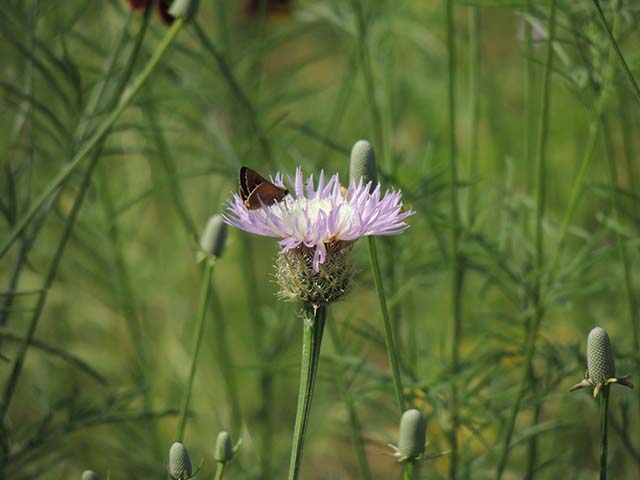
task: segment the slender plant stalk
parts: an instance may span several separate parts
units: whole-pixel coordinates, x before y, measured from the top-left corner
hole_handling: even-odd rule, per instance
[[[629,67],[618,45],[613,32],[612,31],[607,22],[599,0],[592,0],[595,7],[601,20],[611,45],[614,50],[632,87],[634,93],[638,101],[640,101],[640,87]],[[616,12],[617,8],[615,8]]]
[[[375,239],[371,236],[368,237],[370,259],[377,293],[380,306],[382,312],[386,347],[387,352],[390,364],[392,368],[392,376],[396,398],[400,412],[404,412],[405,408],[405,400],[403,392],[398,357],[394,341],[393,332],[385,295],[383,282],[377,255]]]
[[[239,432],[241,427],[242,414],[234,370],[234,365],[232,356],[229,347],[226,323],[224,319],[221,305],[218,296],[215,291],[211,291],[211,301],[213,316],[213,327],[215,332],[216,350],[217,361],[221,369],[222,375],[225,382],[228,400],[231,410],[231,421],[232,431]]]
[[[95,168],[100,154],[100,146],[94,154],[83,178],[80,188],[65,224],[62,236],[46,275],[42,290],[37,300],[24,340],[20,346],[16,355],[10,375],[5,384],[0,407],[0,420],[6,419],[19,378],[22,372],[28,349],[33,340],[47,297],[50,288],[56,276],[67,242],[70,237]]]
[[[546,51],[540,114],[536,148],[536,192],[535,199],[536,207],[535,230],[535,277],[532,294],[533,314],[527,342],[523,367],[523,373],[512,409],[507,422],[495,478],[501,479],[507,464],[511,445],[511,440],[522,401],[529,388],[529,383],[533,374],[533,360],[535,356],[538,333],[543,314],[543,308],[541,302],[541,274],[543,266],[543,222],[545,205],[546,149],[548,125],[548,115],[550,99],[550,85],[553,57],[553,43],[554,39],[556,7],[555,0],[549,0],[549,11],[547,30],[549,34]]]
[[[305,311],[302,356],[299,392],[290,461],[288,480],[297,480],[300,475],[304,441],[309,419],[317,371],[326,316],[326,305],[316,306],[306,304]]]
[[[452,308],[450,344],[450,388],[449,407],[451,418],[451,427],[448,433],[451,450],[448,477],[453,480],[457,477],[459,457],[458,434],[460,420],[459,417],[457,377],[460,369],[460,345],[462,337],[462,292],[464,280],[464,269],[462,255],[460,251],[461,224],[458,191],[458,173],[456,139],[455,93],[456,67],[454,8],[453,0],[444,0],[446,31],[447,59],[447,145],[449,156],[449,178],[451,221],[452,225],[451,234],[451,252],[452,284],[451,294]]]
[[[469,9],[469,92],[470,103],[469,106],[470,111],[469,154],[469,175],[470,181],[467,210],[468,223],[469,228],[473,228],[476,216],[477,202],[478,158],[478,146],[480,114],[480,15],[478,6],[472,5]]]
[[[62,186],[84,159],[105,137],[113,125],[137,95],[153,72],[179,32],[183,24],[183,20],[179,17],[174,22],[149,60],[130,86],[124,93],[115,109],[104,119],[96,130],[77,152],[73,156],[70,161],[63,166],[59,172],[42,192],[33,202],[28,210],[9,234],[7,239],[0,249],[0,259],[4,256],[28,224],[57,190]]]
[[[182,442],[184,438],[184,434],[186,427],[188,409],[190,402],[193,384],[197,367],[197,362],[203,335],[205,318],[211,290],[212,278],[215,263],[211,260],[206,260],[203,275],[198,310],[192,344],[192,354],[189,372],[186,384],[183,393],[180,410],[180,414],[177,428],[176,441]]]
[[[242,248],[243,252],[242,261],[244,281],[247,286],[246,290],[249,295],[247,299],[247,304],[250,319],[252,323],[253,335],[251,335],[254,350],[258,356],[258,361],[263,365],[268,365],[270,360],[267,356],[263,342],[265,335],[265,322],[260,309],[260,291],[254,269],[254,262],[253,247],[249,236],[242,235]],[[271,459],[270,451],[273,430],[271,425],[272,421],[273,380],[271,371],[266,367],[260,369],[258,382],[260,391],[260,402],[257,413],[258,420],[261,426],[260,437],[260,468],[261,478],[270,479]]]
[[[640,335],[638,323],[638,301],[636,296],[632,273],[632,263],[628,253],[627,246],[624,241],[620,232],[615,230],[616,249],[622,266],[624,279],[625,295],[629,310],[629,317],[631,325],[632,339],[635,351],[640,351]],[[611,203],[613,222],[618,223],[620,204],[617,181],[617,172],[610,129],[607,119],[602,119],[603,125],[605,152],[609,166],[611,188]]]
[[[363,73],[363,77],[365,84],[365,88],[371,113],[371,116],[375,138],[376,148],[381,152],[385,153],[384,157],[387,157],[385,148],[384,131],[381,111],[376,100],[375,87],[372,64],[368,44],[368,28],[367,21],[361,0],[352,0],[351,3],[356,16],[357,28],[358,51],[360,56],[360,62]],[[388,168],[392,158],[384,158]]]
[[[266,161],[272,163],[271,147],[268,138],[261,125],[255,108],[251,100],[240,84],[223,52],[217,48],[197,22],[193,22],[194,32],[203,48],[210,54],[229,89],[244,115],[252,134],[257,138]],[[243,267],[247,289],[251,293],[247,303],[250,317],[253,322],[254,333],[251,337],[254,342],[254,349],[259,355],[259,361],[263,364],[267,364],[269,359],[265,358],[263,342],[265,328],[264,320],[260,311],[259,291],[253,268],[253,259],[251,241],[243,235]],[[263,368],[260,372],[258,381],[260,390],[260,406],[257,414],[260,420],[261,430],[260,467],[262,479],[270,479],[270,455],[272,432],[271,421],[272,415],[273,381],[272,374],[267,368]]]
[[[605,385],[600,393],[601,433],[601,444],[600,467],[600,480],[606,480],[607,476],[608,437],[608,409],[610,385]]]
[[[216,471],[215,480],[222,480],[223,478],[225,467],[226,464],[223,462],[218,462],[217,465]]]
[[[526,69],[525,90],[527,110],[527,115],[525,131],[524,152],[527,192],[532,192],[534,187],[533,182],[535,178],[535,166],[533,160],[533,152],[535,132],[535,65],[533,61],[533,36],[532,27],[529,22],[524,21],[525,29],[525,46],[527,65]],[[532,435],[528,442],[526,471],[525,480],[533,480],[537,461],[537,435]],[[542,410],[542,405],[541,401],[535,401],[531,423],[532,427],[538,424]],[[525,327],[524,338],[527,338],[532,326],[533,316],[526,312],[524,321]],[[525,208],[524,223],[524,232],[527,237],[531,237],[529,210]],[[535,375],[532,368],[529,378],[529,383],[536,398],[538,398],[538,390]],[[526,10],[531,16],[534,12],[533,1],[528,0]],[[524,311],[527,312],[531,300],[525,296],[524,301]]]
[[[66,221],[63,233],[46,276],[32,315],[27,332],[15,358],[11,373],[5,384],[0,407],[0,420],[4,420],[7,416],[19,378],[22,372],[28,348],[34,337],[47,298],[48,292],[57,274],[58,268],[82,205],[86,192],[90,185],[92,176],[99,159],[103,142],[110,129],[110,124],[100,136],[94,135],[94,144],[96,148],[84,175],[78,192]],[[128,60],[124,74],[115,91],[116,96],[123,95],[122,91],[136,61],[142,39],[146,32],[148,17],[145,17],[144,23],[139,29],[135,43]],[[109,59],[107,71],[111,71],[116,62],[117,54],[121,49],[128,24],[128,20],[123,27],[121,36],[116,47],[116,53]],[[85,155],[93,149],[80,149],[74,158],[78,158],[77,165],[82,158],[78,156],[80,152],[85,151]],[[27,225],[28,219],[20,228],[14,229],[16,236],[20,236],[22,229]],[[33,212],[32,217],[40,210],[32,207],[28,212]],[[12,239],[6,245],[5,252],[11,247]],[[45,201],[47,196],[41,196]],[[59,187],[57,185],[51,192]]]
[[[115,213],[115,207],[106,175],[99,172],[97,176],[99,181],[102,205],[105,212],[105,219],[107,223],[107,233],[111,246],[113,257],[113,263],[122,312],[125,318],[134,349],[136,362],[138,366],[137,376],[144,382],[146,359],[143,337],[139,318],[137,312],[130,278],[121,244],[119,228],[113,220]]]
[[[361,424],[355,408],[354,400],[349,388],[349,383],[346,377],[346,368],[341,370],[340,375],[339,384],[342,398],[343,398],[349,419],[352,441],[356,451],[360,469],[361,479],[368,480],[372,479],[361,431]],[[328,327],[329,333],[336,352],[339,357],[343,358],[345,351],[341,341],[334,322],[329,322]]]
[[[562,225],[550,272],[552,278],[555,273],[565,246],[568,231],[578,205],[583,189],[585,178],[593,157],[598,138],[602,125],[604,112],[612,90],[612,85],[615,78],[614,57],[614,49],[612,44],[609,52],[604,77],[604,83],[596,103],[589,127],[589,134],[578,173],[572,187],[568,208],[563,219]],[[614,5],[614,33],[617,33],[618,22],[617,1]]]
[[[404,476],[404,480],[414,480],[415,472],[415,462],[411,461],[409,461],[405,463]]]
[[[620,100],[622,113],[620,121],[625,149],[627,176],[629,184],[628,188],[632,191],[637,191],[634,170],[634,163],[636,159],[636,150],[634,140],[635,137],[632,132],[632,120],[627,109],[628,107],[624,100],[624,95],[621,95]],[[624,260],[625,276],[629,275],[629,279],[625,279],[625,285],[630,289],[628,299],[631,312],[631,324],[633,336],[633,344],[636,351],[640,351],[640,305],[635,297],[630,268],[630,262]],[[636,212],[640,212],[636,205]],[[637,393],[640,395],[640,388]]]
[[[186,206],[178,175],[177,169],[164,135],[160,128],[154,106],[151,102],[145,106],[144,113],[152,129],[152,137],[156,148],[157,154],[160,159],[166,175],[167,182],[174,207],[183,226],[189,237],[195,241],[198,237],[198,232],[194,222]]]
[[[249,97],[242,88],[222,51],[218,49],[208,37],[196,20],[193,24],[195,34],[203,47],[213,58],[220,72],[227,83],[229,88],[239,105],[243,108],[247,120],[253,133],[258,139],[265,159],[268,163],[272,162],[271,148],[267,137],[258,119],[256,110]]]

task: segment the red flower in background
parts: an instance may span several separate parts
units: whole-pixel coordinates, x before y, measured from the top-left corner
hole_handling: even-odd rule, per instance
[[[135,10],[142,11],[146,9],[149,4],[153,1],[155,1],[156,9],[157,12],[162,21],[167,25],[171,25],[175,19],[169,12],[172,0],[127,0],[131,8]]]
[[[128,0],[128,2],[132,9],[137,10],[144,10],[151,0]]]
[[[172,0],[156,0],[156,8],[159,15],[163,22],[168,26],[169,26],[174,22],[175,18],[169,13],[169,9],[171,5]]]

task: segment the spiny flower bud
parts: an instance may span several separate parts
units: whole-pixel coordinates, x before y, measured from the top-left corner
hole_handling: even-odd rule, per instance
[[[221,215],[217,214],[210,217],[200,241],[200,248],[209,255],[217,258],[221,256],[223,252],[227,235],[227,225],[225,224]]]
[[[358,140],[352,148],[350,158],[350,180],[357,183],[362,178],[364,183],[371,181],[373,189],[377,181],[375,153],[372,144],[365,140]]]
[[[307,303],[317,305],[335,302],[343,297],[350,291],[354,269],[353,242],[335,242],[326,246],[326,260],[322,263],[316,265],[318,270],[314,270],[314,250],[303,245],[277,255],[276,260],[276,278],[280,288],[278,295],[285,300],[294,301],[298,300]]]
[[[169,473],[174,480],[183,480],[191,478],[192,470],[191,460],[188,452],[185,446],[182,443],[176,442],[170,447],[169,458]]]
[[[82,473],[81,478],[81,480],[99,480],[100,478],[97,473],[92,470],[86,470]]]
[[[225,431],[221,431],[218,435],[216,444],[215,457],[216,462],[225,463],[229,461],[233,458],[234,452],[232,440],[231,435]]]
[[[600,327],[595,327],[590,331],[587,341],[587,363],[589,378],[594,384],[603,383],[610,379],[615,377],[615,364],[610,339],[606,330]]]
[[[400,460],[407,459],[415,459],[424,453],[426,438],[426,423],[423,413],[415,409],[411,409],[404,412],[401,417],[398,450],[400,456]]]
[[[602,388],[610,384],[615,383],[633,388],[633,384],[629,381],[629,376],[615,377],[615,365],[613,353],[608,333],[602,327],[594,327],[590,332],[587,339],[587,375],[582,381],[572,387],[569,391],[593,387],[593,396],[597,397]]]
[[[196,13],[198,8],[199,0],[173,0],[169,9],[169,13],[172,17],[177,18],[182,18],[186,20],[190,20]]]

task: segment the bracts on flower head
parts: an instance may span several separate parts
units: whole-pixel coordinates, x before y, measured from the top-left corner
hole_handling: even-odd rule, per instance
[[[628,387],[633,388],[628,376],[616,377],[615,372],[615,361],[609,336],[606,330],[596,325],[590,332],[587,341],[587,373],[584,379],[580,382],[572,387],[570,391],[585,388],[594,387],[593,396],[597,397],[602,387],[612,383],[617,383]]]

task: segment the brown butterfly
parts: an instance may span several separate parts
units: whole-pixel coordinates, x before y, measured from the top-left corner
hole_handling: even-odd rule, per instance
[[[284,199],[289,192],[286,188],[280,187],[267,180],[255,171],[247,167],[242,166],[240,170],[239,177],[240,195],[246,207],[250,210],[258,209],[264,206],[270,206]]]

